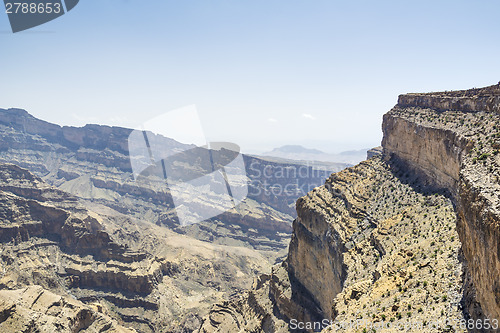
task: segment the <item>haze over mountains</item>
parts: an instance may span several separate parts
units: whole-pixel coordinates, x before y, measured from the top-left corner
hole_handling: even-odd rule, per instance
[[[347,151],[336,154],[331,154],[315,149],[306,148],[300,145],[285,145],[268,152],[263,153],[262,156],[276,157],[290,160],[313,161],[341,163],[354,165],[366,159],[366,154],[369,149],[370,148],[358,150]]]

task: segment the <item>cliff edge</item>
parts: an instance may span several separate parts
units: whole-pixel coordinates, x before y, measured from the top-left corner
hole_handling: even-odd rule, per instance
[[[384,116],[384,134],[383,145],[386,158],[400,161],[406,168],[422,175],[422,179],[429,185],[449,191],[456,206],[457,220],[457,227],[469,273],[477,294],[477,300],[488,318],[500,318],[500,235],[499,231],[500,219],[500,158],[498,154],[500,147],[500,84],[494,86],[466,91],[443,93],[401,95],[397,106]]]

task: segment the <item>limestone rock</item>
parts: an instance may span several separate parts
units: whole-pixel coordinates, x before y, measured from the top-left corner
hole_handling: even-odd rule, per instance
[[[104,314],[99,312],[99,308],[93,308],[78,301],[71,298],[60,296],[46,290],[39,286],[34,285],[22,289],[12,290],[0,290],[0,331],[5,332],[101,332],[131,333],[136,331],[132,329],[128,329],[120,325],[114,320]]]

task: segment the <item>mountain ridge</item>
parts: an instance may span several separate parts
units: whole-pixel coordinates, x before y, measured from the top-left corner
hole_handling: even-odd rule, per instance
[[[271,151],[255,155],[256,156],[279,158],[282,159],[289,160],[308,161],[316,163],[327,163],[325,162],[353,165],[358,163],[363,160],[365,160],[368,149],[355,150],[345,151],[335,154],[326,153],[320,150],[307,148],[299,145],[286,145],[274,149]]]

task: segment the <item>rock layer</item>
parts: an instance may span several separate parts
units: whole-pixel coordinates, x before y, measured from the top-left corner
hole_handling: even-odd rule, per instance
[[[60,126],[38,119],[21,109],[0,110],[0,161],[16,164],[29,170],[60,189],[78,197],[101,202],[122,213],[157,224],[163,224],[179,233],[186,234],[201,240],[213,240],[226,244],[243,243],[247,246],[267,250],[275,248],[285,249],[292,229],[291,224],[296,214],[294,208],[295,200],[316,186],[321,185],[331,172],[341,170],[346,165],[333,163],[318,166],[301,163],[280,163],[243,154],[247,177],[240,182],[248,184],[248,196],[243,202],[241,209],[228,211],[208,221],[186,228],[179,225],[172,197],[158,166],[149,170],[149,176],[134,179],[129,156],[128,137],[133,130],[119,127],[92,125],[81,127]],[[159,141],[166,151],[180,151],[194,147],[150,133],[151,137]],[[194,203],[199,206],[201,211],[214,209],[214,204],[206,200],[198,200]],[[199,166],[195,161],[180,171],[184,174],[197,171]],[[259,230],[260,239],[256,241],[250,229]],[[226,232],[227,228],[238,229],[237,233]],[[221,227],[213,228],[214,224]]]
[[[46,290],[39,286],[32,286],[21,289],[15,290],[0,290],[0,329],[4,332],[113,332],[119,333],[135,332],[135,330],[125,328],[117,324],[114,320],[99,312],[100,308],[89,306],[70,298],[60,296]]]
[[[199,326],[199,317],[208,311],[211,304],[251,285],[251,276],[268,268],[274,261],[275,252],[257,251],[239,246],[227,246],[198,241],[192,238],[174,233],[166,228],[125,216],[103,205],[84,201],[48,185],[25,169],[9,164],[0,164],[0,290],[19,293],[25,288],[36,285],[44,290],[69,299],[76,299],[86,317],[83,324],[91,332],[100,331],[92,326],[95,319],[103,323],[103,331],[113,328],[100,315],[87,311],[89,307],[94,307],[121,326],[135,329],[141,332],[172,331],[180,330],[191,331]],[[17,314],[9,305],[3,316],[7,326],[21,328],[30,323],[30,316],[43,316],[50,326],[32,326],[42,331],[58,331],[51,329],[52,322],[59,322],[50,316],[57,316],[57,312],[39,313],[28,307]],[[73,325],[61,320],[61,331],[70,331]]]
[[[183,227],[179,223],[171,194],[157,165],[148,169],[136,181],[133,176],[129,156],[128,137],[132,129],[94,125],[79,127],[60,126],[43,121],[20,109],[0,110],[0,161],[17,164],[22,168],[11,165],[0,167],[0,189],[3,195],[0,201],[0,247],[3,251],[3,262],[8,271],[0,282],[3,288],[16,289],[35,284],[62,295],[72,295],[84,302],[97,302],[117,320],[141,331],[176,330],[193,331],[211,304],[249,287],[254,275],[264,272],[285,256],[295,214],[294,205],[297,198],[324,181],[332,171],[341,169],[345,165],[309,165],[305,163],[279,162],[243,154],[247,176],[237,180],[248,185],[248,196],[239,206],[209,220]],[[179,151],[194,147],[149,133],[168,150]],[[202,199],[192,202],[206,210],[212,210],[217,202]],[[195,161],[181,170],[181,174],[197,172],[200,165]]]

